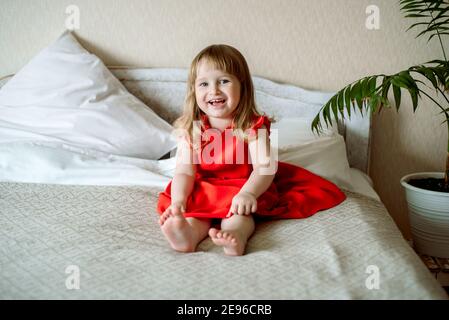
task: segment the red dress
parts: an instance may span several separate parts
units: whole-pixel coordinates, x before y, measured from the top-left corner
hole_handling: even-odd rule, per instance
[[[252,214],[256,217],[266,217],[278,219],[287,218],[306,218],[321,210],[329,209],[341,203],[346,197],[342,191],[334,184],[300,167],[278,161],[278,168],[273,182],[266,192],[257,199],[257,212]],[[211,218],[225,218],[229,211],[233,197],[237,194],[248,179],[252,171],[252,165],[248,160],[248,144],[244,143],[245,160],[243,164],[236,164],[216,163],[208,164],[200,159],[200,163],[195,166],[197,171],[193,190],[187,201],[184,217]],[[237,136],[226,140],[223,131],[221,135],[222,141],[222,155],[215,154],[213,158],[219,157],[231,152],[235,160]],[[171,181],[164,192],[160,193],[157,209],[161,215],[171,203]],[[267,117],[261,116],[255,119],[252,129],[258,130],[264,124],[269,133],[270,123]],[[203,118],[204,129],[210,128],[207,118]]]

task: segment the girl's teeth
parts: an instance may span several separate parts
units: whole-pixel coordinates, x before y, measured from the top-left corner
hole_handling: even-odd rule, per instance
[[[212,100],[208,103],[214,104],[213,105],[217,104],[221,104],[225,102],[225,100]]]

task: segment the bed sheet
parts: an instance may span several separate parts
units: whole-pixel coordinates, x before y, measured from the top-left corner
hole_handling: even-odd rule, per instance
[[[0,144],[0,181],[80,185],[138,185],[163,187],[167,185],[169,181],[173,176],[176,162],[174,157],[157,161],[114,155],[89,149],[74,149],[64,144],[52,142],[16,142]],[[352,168],[350,170],[351,177],[346,180],[351,181],[350,185],[339,186],[350,191],[357,192],[369,197],[379,200],[378,196],[372,187],[372,183],[369,177],[360,170]]]

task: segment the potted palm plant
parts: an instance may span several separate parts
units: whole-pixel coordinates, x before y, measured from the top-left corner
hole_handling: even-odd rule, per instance
[[[449,64],[443,44],[449,34],[449,0],[399,0],[400,9],[407,18],[411,18],[417,20],[408,29],[422,29],[416,37],[427,36],[429,40],[439,40],[444,60],[436,59],[407,69],[391,75],[382,74],[367,76],[348,85],[336,93],[322,108],[312,122],[312,131],[321,132],[323,119],[327,126],[332,122],[332,116],[336,122],[352,115],[350,110],[363,112],[365,110],[373,114],[393,105],[388,99],[388,95],[392,90],[396,109],[399,110],[402,93],[408,92],[411,98],[413,110],[417,109],[422,98],[430,99],[441,111],[445,118],[441,124],[446,124],[449,133]],[[405,190],[409,209],[410,224],[414,243],[416,251],[434,256],[449,258],[449,136],[446,163],[446,168],[444,172],[410,174],[400,180]],[[443,103],[436,100],[436,95],[441,95],[444,99]],[[429,88],[435,92],[429,92]]]

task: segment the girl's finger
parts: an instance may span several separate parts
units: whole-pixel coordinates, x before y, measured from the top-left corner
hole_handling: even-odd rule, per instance
[[[231,207],[231,212],[234,214],[238,214],[238,206],[236,204],[232,204]]]
[[[239,204],[241,205],[238,206],[238,214],[241,215],[245,214],[245,209],[244,205]]]
[[[251,212],[253,213],[257,211],[257,202],[255,202],[251,207]]]
[[[245,207],[245,215],[250,215],[251,213],[251,204],[247,204]]]

